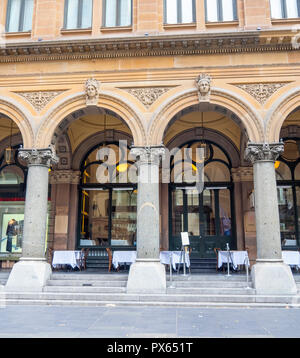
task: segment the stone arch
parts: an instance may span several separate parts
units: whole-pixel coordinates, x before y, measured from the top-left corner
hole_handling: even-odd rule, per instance
[[[47,147],[51,142],[56,129],[64,125],[64,120],[76,112],[81,111],[84,113],[84,110],[88,108],[86,104],[85,92],[81,92],[70,95],[59,102],[46,113],[38,130],[36,141],[36,147],[38,148]],[[111,91],[102,91],[100,94],[97,107],[113,112],[127,124],[132,134],[135,145],[144,145],[146,140],[146,134],[141,120],[142,116],[136,108],[131,104],[127,104],[123,98]],[[76,120],[76,116],[72,119],[72,120]]]
[[[205,139],[216,143],[220,145],[230,158],[231,162],[233,168],[240,166],[240,155],[238,150],[233,142],[228,138],[219,132],[215,130],[209,129],[205,129]],[[174,148],[179,147],[182,143],[187,142],[191,140],[198,139],[200,140],[202,138],[198,135],[197,127],[192,129],[188,129],[180,133],[170,140],[165,146],[170,150]]]
[[[266,116],[266,142],[272,143],[279,142],[282,128],[284,122],[289,115],[300,106],[300,91],[298,87],[289,91],[283,96],[278,99],[272,106],[268,112]]]
[[[21,133],[24,148],[32,148],[34,145],[34,131],[28,119],[31,117],[30,113],[26,109],[22,108],[20,104],[16,103],[17,102],[6,97],[0,96],[0,113],[13,121],[18,127]]]
[[[249,140],[253,142],[264,142],[264,136],[263,123],[260,116],[251,106],[246,100],[236,96],[235,94],[227,90],[212,87],[209,102],[204,102],[199,105],[208,106],[206,105],[215,106],[216,111],[223,109],[229,111],[231,118],[237,122],[243,124]],[[149,145],[157,145],[162,143],[164,135],[166,129],[177,113],[185,109],[199,104],[198,91],[194,88],[189,88],[177,93],[171,97],[159,107],[153,115],[149,127]]]
[[[129,144],[132,139],[132,137],[126,133],[116,130],[107,130],[106,132],[102,131],[94,134],[85,139],[76,149],[73,155],[72,165],[72,169],[77,170],[79,171],[82,160],[86,154],[88,152],[99,143],[103,142],[104,139],[109,140],[117,141],[122,140],[126,140]],[[106,135],[109,134],[109,136]]]

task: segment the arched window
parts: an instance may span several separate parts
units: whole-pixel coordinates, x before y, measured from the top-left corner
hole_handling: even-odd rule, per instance
[[[233,217],[233,185],[231,175],[231,161],[226,151],[217,144],[210,141],[195,141],[183,143],[179,148],[171,150],[170,167],[171,171],[170,196],[170,210],[169,214],[170,222],[170,249],[177,250],[181,247],[180,232],[189,232],[190,241],[193,255],[206,258],[214,257],[214,247],[225,248],[228,242],[231,248],[236,247],[235,236],[235,229],[232,221]],[[203,162],[204,176],[203,190],[199,192],[196,183],[195,173],[202,168],[198,165]],[[204,149],[204,158],[197,154],[196,149]],[[190,171],[192,175],[186,175],[185,170]],[[185,178],[192,179],[187,181]]]
[[[137,173],[137,169],[133,161],[129,161],[129,148],[125,142],[119,142],[103,143],[92,149],[85,157],[82,162],[81,168],[80,203],[80,239],[78,243],[80,247],[91,246],[101,247],[105,246],[122,247],[134,247],[136,242],[136,222],[137,188],[136,181]]]

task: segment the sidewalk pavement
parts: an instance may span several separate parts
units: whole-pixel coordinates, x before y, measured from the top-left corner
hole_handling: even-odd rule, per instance
[[[276,308],[204,308],[174,307],[127,307],[108,305],[101,307],[57,306],[12,306],[0,307],[0,338],[132,338],[234,338],[300,338],[300,309]]]

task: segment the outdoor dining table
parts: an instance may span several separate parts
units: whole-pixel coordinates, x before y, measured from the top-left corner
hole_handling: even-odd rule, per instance
[[[283,250],[282,252],[282,256],[284,263],[289,264],[287,265],[298,267],[296,268],[300,269],[300,253],[299,251],[295,251]]]
[[[218,268],[222,267],[223,264],[227,264],[229,259],[229,263],[231,263],[234,269],[237,269],[238,264],[239,265],[245,265],[250,266],[249,259],[247,251],[243,251],[232,250],[228,251],[219,251],[218,254]]]
[[[73,269],[76,267],[80,268],[80,264],[81,252],[80,250],[57,250],[59,251],[54,251],[53,256],[52,262],[52,266],[55,268],[60,265],[70,265]]]
[[[120,264],[128,264],[128,265],[133,263],[136,261],[137,253],[136,251],[131,251],[121,250],[119,251],[114,251],[113,254],[112,263],[115,269],[117,269],[118,268]],[[172,264],[173,269],[176,270],[176,264],[184,263],[184,259],[182,254],[181,251],[161,251],[160,254],[160,261],[162,264],[166,264],[168,265]],[[190,262],[189,255],[190,254],[186,253],[185,260],[186,266],[190,268]]]

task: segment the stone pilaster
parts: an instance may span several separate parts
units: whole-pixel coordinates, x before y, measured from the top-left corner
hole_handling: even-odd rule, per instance
[[[131,150],[131,154],[137,157],[138,175],[137,214],[137,259],[130,269],[127,287],[127,291],[138,293],[147,292],[151,293],[160,292],[165,292],[166,288],[166,281],[165,268],[160,262],[160,240],[159,233],[160,217],[159,213],[160,209],[159,200],[159,166],[161,157],[164,155],[165,151],[164,147],[135,147]]]
[[[278,206],[276,181],[274,164],[279,155],[283,152],[284,148],[283,143],[259,144],[253,143],[249,143],[245,153],[245,158],[253,164],[254,188],[256,226],[257,248],[257,258],[256,263],[252,269],[252,277],[255,288],[258,294],[294,294],[297,292],[295,283],[289,266],[284,264],[282,258],[280,232],[280,226]]]
[[[6,285],[6,290],[21,290],[40,291],[50,276],[51,272],[51,266],[46,262],[45,255],[45,243],[47,224],[48,185],[48,173],[50,165],[58,162],[53,146],[43,149],[19,149],[19,158],[27,163],[28,167],[28,172],[26,190],[23,241],[22,256],[19,262],[14,265]]]

